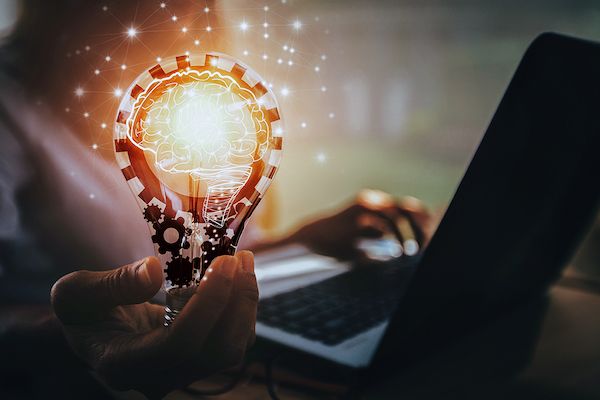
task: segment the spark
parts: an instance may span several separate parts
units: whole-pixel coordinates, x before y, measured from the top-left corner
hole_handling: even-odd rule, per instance
[[[85,92],[83,88],[80,86],[74,90],[74,92],[77,97],[81,97],[83,96]]]
[[[100,125],[100,126],[102,129],[106,129],[107,125],[105,122],[102,122]]]
[[[288,66],[292,66],[293,65],[293,61],[292,60],[288,60]]]
[[[211,26],[207,26],[206,29],[207,32],[211,32],[212,28]]]
[[[321,164],[324,164],[327,160],[327,155],[323,152],[321,151],[317,153],[315,157],[317,162]]]
[[[264,28],[268,28],[269,24],[266,22],[265,22],[262,24]]]
[[[106,63],[107,62],[111,61],[111,57],[107,55],[105,58]]]
[[[204,10],[205,13],[209,13],[210,10],[209,7],[205,7]]]
[[[94,72],[95,75],[99,75],[100,74],[100,70],[99,69],[95,69]]]
[[[319,66],[315,66],[314,68],[315,72],[319,72],[320,71],[320,67]]]
[[[247,22],[246,21],[242,21],[239,26],[242,31],[246,31],[247,30],[249,26]]]
[[[263,39],[268,39],[269,38],[269,34],[268,33],[264,33],[263,37],[265,38]]]
[[[262,55],[262,59],[265,60],[269,59],[268,58],[268,56],[266,53]]]
[[[288,49],[288,45],[285,45],[282,47],[284,51],[287,51]]]
[[[283,62],[284,61],[280,58],[278,58],[277,61],[278,64],[282,64]]]
[[[287,97],[290,93],[290,92],[289,88],[285,87],[283,87],[280,92],[283,97]]]
[[[115,88],[113,92],[114,96],[117,97],[121,97],[123,93],[122,89],[118,88]]]
[[[161,57],[157,57],[156,60],[157,62],[161,62],[162,60],[162,58]]]
[[[92,48],[88,45],[87,45],[84,47],[85,51],[90,51],[91,49]]]
[[[130,27],[127,31],[127,35],[132,38],[136,36],[138,32],[137,31],[134,27]]]
[[[92,146],[93,151],[94,150],[97,150],[98,148],[98,146],[95,142]]]
[[[184,28],[183,26],[181,30],[183,33],[187,33],[188,29],[188,28],[184,26]]]
[[[120,68],[123,70],[124,70],[128,67],[124,64],[122,64]]]
[[[195,41],[194,39],[194,45],[196,45],[196,46],[200,45],[200,40],[196,39]]]
[[[295,30],[300,30],[302,28],[302,24],[300,20],[296,20],[295,22],[294,20],[293,26]]]
[[[87,118],[91,115],[87,112],[84,112],[83,115],[84,118]]]
[[[289,49],[290,54],[291,53],[295,53],[295,49],[293,47]]]
[[[166,3],[162,2],[160,4],[161,9],[162,8],[166,8]]]
[[[178,17],[175,15],[174,14],[171,18],[171,19],[173,22],[177,21]]]

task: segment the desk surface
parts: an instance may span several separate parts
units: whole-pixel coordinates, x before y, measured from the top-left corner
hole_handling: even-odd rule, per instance
[[[497,379],[493,368],[481,375],[481,370],[486,368],[466,353],[468,348],[476,347],[477,335],[467,338],[441,354],[423,362],[408,372],[390,378],[365,392],[363,399],[437,399],[441,398],[514,399],[561,399],[578,400],[600,398],[600,295],[576,289],[557,286],[551,290],[548,307],[532,355],[528,354],[525,368],[512,379]],[[223,399],[270,399],[263,383],[250,377],[240,383],[236,389],[218,398]],[[331,397],[280,386],[278,390],[282,399],[299,400]],[[182,399],[197,398],[178,392],[170,395],[168,399]],[[505,354],[507,358],[520,355]],[[484,345],[489,342],[484,338]]]

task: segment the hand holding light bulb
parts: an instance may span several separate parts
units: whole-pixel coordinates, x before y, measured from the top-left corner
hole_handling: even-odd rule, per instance
[[[209,53],[199,55],[181,56],[157,65],[140,75],[130,87],[121,102],[115,125],[115,153],[117,161],[149,224],[152,238],[165,273],[166,306],[165,325],[171,324],[196,289],[214,259],[221,255],[234,253],[246,222],[269,186],[277,170],[281,156],[283,130],[275,97],[258,74],[236,60],[223,54]]]
[[[98,272],[78,271],[61,278],[52,288],[52,303],[56,314],[63,324],[63,330],[72,348],[110,386],[117,389],[138,389],[150,397],[161,397],[173,389],[186,386],[196,380],[241,363],[246,348],[253,343],[258,293],[254,272],[253,253],[243,251],[234,256],[223,256],[216,259],[207,271],[209,278],[199,284],[195,295],[168,330],[163,327],[164,307],[146,303],[162,286],[163,272],[159,261],[154,256],[111,271]]]

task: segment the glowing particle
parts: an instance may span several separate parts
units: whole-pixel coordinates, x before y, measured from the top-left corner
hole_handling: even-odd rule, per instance
[[[94,72],[95,75],[99,75],[100,74],[100,70],[99,69],[95,69]]]
[[[264,33],[263,35],[264,39],[268,39],[269,38],[269,34],[268,33]]]
[[[263,9],[265,12],[269,11],[269,7],[268,6],[264,6]]]
[[[315,157],[317,162],[321,164],[325,163],[327,160],[327,155],[323,152],[318,152]]]
[[[90,51],[91,47],[88,45],[87,45],[84,47],[85,51]]]
[[[205,13],[208,13],[210,11],[209,7],[205,7],[204,10]]]
[[[102,129],[106,129],[107,128],[107,124],[104,122],[103,121],[100,125]]]
[[[249,26],[247,22],[245,21],[244,21],[240,23],[240,26],[239,26],[242,31],[246,31],[247,30]]]
[[[130,37],[134,37],[136,36],[138,32],[137,31],[134,27],[130,27],[127,31],[127,35]]]
[[[289,45],[283,45],[283,47],[282,47],[284,51],[287,51],[289,47],[287,46]]]
[[[128,67],[124,64],[122,64],[120,68],[123,70],[124,70]]]
[[[266,22],[265,22],[261,25],[265,28],[268,28],[269,24]]]
[[[268,59],[268,55],[267,54],[263,54],[262,57],[263,60],[267,60]]]
[[[315,66],[314,68],[315,72],[319,72],[320,71],[320,67],[319,66]]]
[[[207,26],[206,29],[207,32],[211,32],[212,31],[212,27],[211,26]]]
[[[327,91],[327,87],[325,86],[321,86],[320,90],[323,92],[326,92]]]
[[[200,45],[200,40],[196,39],[195,41],[194,39],[194,45],[196,45],[196,46]]]
[[[293,65],[293,61],[292,60],[288,60],[288,66],[292,66]]]
[[[166,8],[166,3],[162,2],[160,4],[161,9],[162,8]]]
[[[74,91],[74,92],[77,97],[81,97],[83,96],[85,92],[83,88],[79,86]]]
[[[92,146],[93,151],[94,150],[97,150],[98,148],[98,146],[95,142]]]
[[[102,8],[102,9],[104,12],[108,11],[108,8],[105,4]]]
[[[300,20],[296,20],[295,22],[294,20],[293,26],[295,30],[300,30],[302,28],[302,24]]]
[[[89,196],[90,199],[94,199],[95,198],[95,194],[94,193],[90,193]]]
[[[307,127],[307,123],[305,122],[303,122],[300,124],[302,128],[306,128]]]
[[[175,15],[174,14],[171,18],[171,19],[173,22],[177,21],[178,17]]]
[[[161,57],[157,57],[156,60],[157,62],[161,62],[162,60],[162,58]]]
[[[111,57],[107,55],[105,58],[106,63],[107,62],[111,61]]]
[[[326,60],[327,58],[328,57],[324,54],[320,56],[321,60]]]
[[[293,47],[289,49],[290,54],[291,53],[295,53],[295,49]]]
[[[87,112],[84,112],[83,115],[84,118],[87,118],[91,115]]]
[[[116,97],[121,97],[123,93],[122,89],[118,88],[115,88],[113,93],[114,93],[115,98]]]
[[[249,53],[248,50],[244,50],[243,53],[244,56],[248,56]]]
[[[184,26],[184,28],[183,26],[181,30],[183,33],[187,33],[188,29],[188,28]]]
[[[330,112],[328,116],[329,116],[330,119],[333,119],[335,116],[336,115],[332,112]]]
[[[278,58],[277,61],[278,64],[282,64],[283,62],[284,61],[280,58]]]
[[[288,96],[290,92],[289,88],[285,87],[283,87],[280,92],[282,96],[286,97]]]
[[[70,108],[68,107],[66,107],[65,110],[65,112],[68,112],[66,113],[70,112]]]

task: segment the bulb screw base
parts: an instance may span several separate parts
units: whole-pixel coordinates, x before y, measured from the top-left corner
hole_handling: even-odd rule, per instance
[[[164,326],[170,326],[188,301],[192,296],[196,289],[196,284],[186,288],[172,288],[168,290],[166,294],[166,302],[164,320]]]

